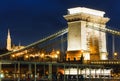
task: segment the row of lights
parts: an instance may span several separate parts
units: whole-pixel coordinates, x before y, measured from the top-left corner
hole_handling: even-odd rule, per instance
[[[52,58],[58,58],[60,53],[60,51],[56,50],[58,51],[52,50],[53,51],[49,54],[42,53],[34,54],[28,54],[24,55],[24,58],[27,59],[30,57],[34,57],[32,58],[37,57],[46,58],[44,57],[48,56]],[[20,57],[16,55],[17,54],[12,54],[11,57],[13,58]]]
[[[113,62],[109,61],[111,62],[90,62],[93,64],[120,64],[120,62]]]

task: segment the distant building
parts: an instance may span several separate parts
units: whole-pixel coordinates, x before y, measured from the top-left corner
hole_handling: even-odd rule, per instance
[[[14,51],[24,48],[26,46],[22,46],[19,44],[18,46],[12,45],[12,41],[10,33],[10,30],[8,29],[7,41],[5,42],[7,42],[6,49],[9,51]]]

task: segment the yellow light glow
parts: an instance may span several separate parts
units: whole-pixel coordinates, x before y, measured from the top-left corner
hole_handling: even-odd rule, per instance
[[[42,53],[41,55],[42,59],[44,57],[44,53]]]
[[[3,70],[1,70],[1,73],[3,73]]]
[[[13,53],[12,57],[14,58],[15,56]]]
[[[28,55],[26,55],[25,58],[28,58]]]
[[[60,51],[56,51],[57,54],[60,54]]]
[[[58,58],[58,55],[55,55],[55,58]]]
[[[117,53],[115,51],[114,56],[117,56]]]

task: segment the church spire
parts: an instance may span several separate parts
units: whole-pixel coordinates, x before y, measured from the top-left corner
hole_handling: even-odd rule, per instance
[[[11,41],[10,30],[8,29],[7,42],[7,48],[6,46],[7,50],[9,50],[10,52],[11,48]]]

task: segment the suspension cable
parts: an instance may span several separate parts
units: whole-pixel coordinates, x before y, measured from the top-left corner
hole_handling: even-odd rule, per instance
[[[38,41],[26,46],[25,48],[20,49],[16,51],[9,52],[4,54],[1,54],[0,57],[5,56],[11,54],[20,52],[32,47],[36,46],[36,45],[40,44],[49,40],[51,40],[60,36],[68,32],[68,28],[65,28],[61,30],[56,33],[53,34],[49,36]]]
[[[51,40],[60,36],[68,32],[68,28],[65,28],[60,31],[58,31],[58,32],[51,35],[38,41],[26,46],[26,47],[19,50],[6,53],[5,54],[1,54],[0,57],[8,55],[15,53],[17,53],[25,50],[31,47],[33,47],[37,45],[47,41],[50,40]],[[94,29],[100,31],[109,33],[120,36],[120,32],[118,31],[105,28],[101,27],[93,26],[86,26],[92,29]]]

